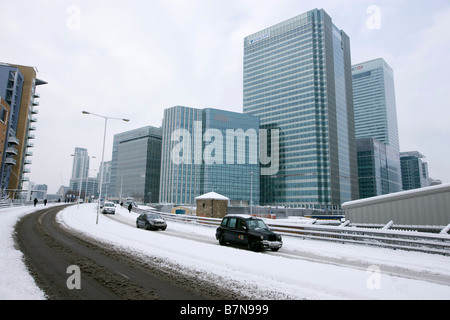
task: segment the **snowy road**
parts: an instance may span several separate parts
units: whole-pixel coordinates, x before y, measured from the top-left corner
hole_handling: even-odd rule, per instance
[[[289,246],[284,246],[280,252],[271,252],[266,254],[285,258],[344,267],[354,268],[367,271],[368,266],[366,261],[357,260],[342,256],[324,255],[307,250],[303,246],[299,247],[303,242],[315,242],[286,237],[283,239],[289,243]],[[175,222],[169,222],[171,228],[166,230],[163,235],[165,235],[216,245],[219,243],[215,238],[215,227],[203,227],[195,225],[187,225]],[[382,266],[378,260],[378,267],[382,269],[385,274],[419,280],[437,283],[437,284],[450,285],[450,278],[433,272],[423,272],[423,270],[415,270],[406,268],[403,266],[384,264]],[[118,210],[119,214],[104,216],[113,220],[130,226],[135,228],[135,218],[138,214],[129,213],[124,210]],[[345,244],[328,244],[332,247],[341,247]],[[326,247],[327,242],[321,244]]]
[[[162,265],[151,260],[138,259],[124,251],[117,250],[108,244],[103,244],[86,235],[82,235],[69,229],[64,229],[55,223],[56,217],[64,207],[58,206],[43,209],[28,215],[21,219],[15,228],[18,248],[24,253],[27,265],[39,286],[50,300],[166,300],[245,299],[245,296],[240,296],[226,290],[181,273],[169,272]]]
[[[135,221],[137,214],[118,207],[115,217],[101,215],[99,225],[92,224],[95,208],[87,206],[81,210],[71,208],[61,213],[60,220],[70,227],[133,252],[137,255],[153,259],[163,259],[169,267],[179,271],[198,275],[204,279],[236,290],[256,299],[450,299],[450,258],[442,256],[353,245],[346,245],[284,237],[284,247],[277,253],[267,252],[257,253],[237,248],[219,246],[214,237],[215,229],[201,226],[178,223],[169,221],[167,230],[154,232],[135,228]],[[118,218],[126,224],[117,223]]]
[[[450,258],[443,256],[346,244],[347,245],[285,237],[283,248],[277,253],[269,252],[257,253],[233,247],[222,247],[214,240],[215,229],[201,226],[170,222],[166,231],[146,231],[135,227],[136,213],[130,213],[124,209],[118,208],[114,217],[100,215],[99,225],[95,224],[95,207],[91,205],[81,205],[79,209],[75,206],[68,208],[58,215],[58,221],[67,227],[132,254],[143,260],[157,262],[169,270],[196,276],[203,280],[229,288],[252,299],[446,299],[450,299]],[[4,286],[3,281],[0,275],[0,286]]]

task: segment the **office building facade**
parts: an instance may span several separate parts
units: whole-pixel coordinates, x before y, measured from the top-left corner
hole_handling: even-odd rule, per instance
[[[399,146],[399,140],[393,70],[382,58],[369,61],[352,66],[355,118],[355,132],[357,140],[367,138],[373,138],[387,146],[373,145],[374,149],[378,147],[386,151],[387,161],[388,167],[386,172],[387,176],[375,184],[384,184],[386,178],[388,182],[387,188],[376,188],[377,192],[373,196],[380,195],[402,191],[401,169],[400,165]],[[367,177],[359,175],[360,189],[360,194],[363,187],[366,190],[361,192],[367,195]],[[375,173],[379,168],[372,168]],[[366,144],[362,141],[362,145]]]
[[[148,126],[141,128],[114,135],[112,158],[111,163],[111,172],[110,181],[107,193],[109,196],[121,199],[128,197],[133,197],[136,202],[147,203],[157,203],[159,194],[160,171],[161,165],[161,149],[162,137],[161,128]]]
[[[411,151],[407,152],[400,152],[401,165],[402,179],[403,190],[409,190],[421,188],[425,187],[430,185],[432,180],[428,174],[428,167],[427,163],[422,160],[426,157],[418,151]]]
[[[359,181],[359,195],[361,199],[392,193],[392,190],[398,190],[399,186],[390,179],[392,177],[391,168],[396,166],[398,161],[398,151],[374,138],[359,138],[357,142],[358,175]]]
[[[73,155],[72,175],[69,184],[69,189],[73,194],[78,196],[85,201],[91,201],[95,198],[98,198],[99,184],[98,179],[94,177],[89,177],[90,163],[90,157],[87,150],[88,149],[76,147]]]
[[[229,198],[231,202],[240,205],[259,204],[259,183],[260,169],[258,160],[259,152],[259,122],[258,118],[248,115],[210,108],[202,109],[180,106],[176,106],[165,110],[163,122],[163,138],[162,149],[160,202],[177,204],[194,205],[196,197],[211,192],[215,192]]]
[[[363,138],[372,137],[398,150],[400,149],[399,142],[394,79],[393,70],[384,60],[380,58],[352,66],[353,91],[354,95],[355,129],[356,138]]]
[[[76,147],[73,156],[72,174],[70,179],[69,186],[70,190],[76,191],[80,191],[80,187],[83,183],[83,180],[86,180],[88,178],[89,166],[89,157],[87,149],[83,148]]]
[[[351,71],[350,41],[348,36],[334,25],[330,16],[323,10],[316,9],[303,14],[253,34],[244,39],[244,114],[259,116],[262,128],[281,130],[279,147],[280,163],[278,174],[261,177],[261,203],[265,204],[301,207],[305,206],[323,208],[338,207],[344,202],[358,198],[355,133]]]
[[[76,147],[73,155],[74,159],[73,158],[72,174],[71,178],[73,179],[77,179],[89,177],[88,176],[90,159],[88,153],[87,149]]]

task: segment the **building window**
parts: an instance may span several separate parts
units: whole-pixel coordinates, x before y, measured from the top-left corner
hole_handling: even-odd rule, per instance
[[[7,112],[8,113],[6,108],[2,107],[1,106],[0,117],[0,121],[3,121],[1,122],[6,123],[7,116]]]

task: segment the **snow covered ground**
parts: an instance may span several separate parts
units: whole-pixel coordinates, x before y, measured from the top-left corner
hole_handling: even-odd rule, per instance
[[[269,252],[257,253],[232,247],[220,246],[215,239],[215,228],[168,221],[167,231],[146,231],[135,227],[136,213],[130,212],[117,206],[115,217],[100,215],[98,224],[95,223],[96,217],[95,205],[84,204],[67,208],[58,215],[59,222],[68,227],[137,255],[143,259],[150,259],[164,263],[167,267],[179,272],[194,273],[204,278],[245,293],[255,299],[379,299],[398,300],[435,299],[446,300],[450,299],[450,257],[348,244],[342,244],[283,237],[284,246],[278,253]],[[23,256],[21,252],[15,249],[12,237],[14,225],[20,217],[42,207],[31,207],[0,209],[0,299],[45,299],[44,295],[36,286],[33,279],[28,273],[22,261]],[[439,278],[441,283],[412,279],[413,274]]]

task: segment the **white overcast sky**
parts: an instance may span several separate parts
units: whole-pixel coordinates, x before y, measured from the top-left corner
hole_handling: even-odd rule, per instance
[[[383,57],[394,70],[401,151],[419,151],[425,155],[431,177],[450,184],[450,57],[450,0],[392,0],[382,1],[344,0],[314,1],[284,0],[132,0],[124,1],[0,0],[0,62],[4,62],[37,67],[39,71],[38,77],[49,83],[37,89],[41,94],[35,143],[32,160],[30,180],[39,184],[48,184],[50,193],[55,193],[60,185],[68,185],[71,174],[74,149],[79,146],[87,149],[91,159],[90,176],[96,174],[101,160],[104,123],[102,118],[81,114],[82,109],[108,117],[130,118],[130,123],[113,120],[108,121],[105,161],[111,159],[113,135],[148,125],[160,127],[164,109],[177,105],[204,108],[208,107],[242,112],[243,97],[243,39],[250,34],[315,8],[323,8],[332,18],[334,23],[351,37],[352,64]]]

